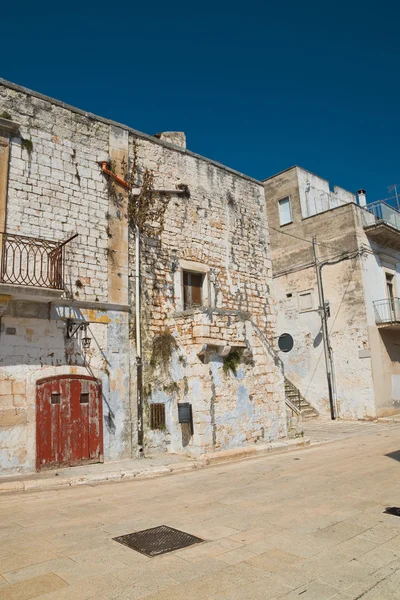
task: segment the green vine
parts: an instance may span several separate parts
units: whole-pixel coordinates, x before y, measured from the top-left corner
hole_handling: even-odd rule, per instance
[[[137,196],[130,192],[128,200],[128,214],[129,224],[133,227],[138,227],[139,231],[149,237],[157,237],[162,233],[164,226],[165,214],[169,201],[169,196],[164,194],[156,194],[154,188],[154,178],[153,174],[150,170],[146,169],[143,176],[140,194]]]
[[[168,332],[170,331],[166,331],[153,338],[152,345],[152,353],[150,361],[150,365],[153,369],[158,365],[162,366],[165,371],[171,359],[173,353],[177,348],[177,344],[175,338]]]
[[[228,375],[231,371],[233,375],[237,375],[237,370],[240,364],[241,360],[240,353],[236,350],[232,350],[223,360],[223,371],[225,375]]]
[[[30,160],[33,149],[33,143],[31,139],[29,139],[21,138],[21,148],[26,150]]]

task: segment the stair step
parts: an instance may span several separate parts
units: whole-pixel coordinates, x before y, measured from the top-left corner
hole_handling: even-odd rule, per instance
[[[289,380],[285,379],[285,394],[286,398],[290,401],[300,410],[302,417],[306,420],[314,418],[319,416],[318,412],[306,399],[302,397],[298,388],[293,384]]]

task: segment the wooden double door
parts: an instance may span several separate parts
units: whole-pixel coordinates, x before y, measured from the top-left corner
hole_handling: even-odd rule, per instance
[[[102,395],[100,382],[92,377],[68,375],[44,379],[37,382],[36,395],[36,425],[37,470],[50,469],[103,461],[102,408]]]

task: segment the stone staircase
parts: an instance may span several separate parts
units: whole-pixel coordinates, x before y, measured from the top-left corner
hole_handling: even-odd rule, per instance
[[[289,400],[300,410],[303,420],[307,420],[315,418],[319,416],[319,414],[315,408],[302,396],[298,388],[292,384],[285,376],[285,397]]]

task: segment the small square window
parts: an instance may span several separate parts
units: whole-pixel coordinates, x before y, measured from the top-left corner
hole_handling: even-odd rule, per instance
[[[288,197],[279,200],[278,206],[279,204],[279,214],[280,224],[281,226],[292,222],[292,218],[290,198]]]
[[[80,396],[80,402],[81,404],[85,404],[89,403],[89,393],[81,393]]]
[[[61,397],[60,393],[52,393],[51,396],[51,404],[60,404],[60,401]]]
[[[184,310],[203,305],[203,290],[204,274],[199,272],[183,271],[183,284]]]
[[[299,311],[302,312],[308,311],[313,309],[313,302],[312,291],[310,290],[311,291],[306,291],[298,293],[298,301]]]
[[[150,429],[155,430],[164,429],[166,425],[165,407],[165,403],[150,403]]]

